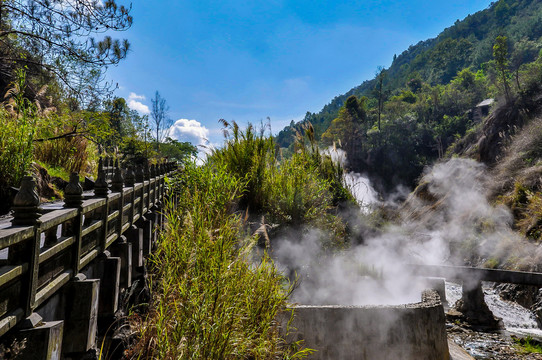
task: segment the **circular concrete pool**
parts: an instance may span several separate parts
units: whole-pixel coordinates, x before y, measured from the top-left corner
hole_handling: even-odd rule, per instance
[[[288,318],[281,319],[282,329],[288,342],[304,339],[304,346],[316,350],[308,359],[374,360],[379,359],[427,360],[449,360],[444,310],[437,292],[433,290],[425,290],[422,295],[422,301],[417,303],[388,306],[352,306],[330,305],[319,306],[309,305],[298,305],[294,307],[294,316],[287,329]]]

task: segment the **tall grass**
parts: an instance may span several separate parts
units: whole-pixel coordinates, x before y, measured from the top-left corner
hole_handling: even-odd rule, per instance
[[[167,211],[167,230],[162,234],[158,250],[151,260],[154,294],[150,313],[144,319],[134,315],[131,320],[140,329],[141,339],[128,355],[133,358],[172,359],[269,359],[302,357],[307,351],[290,351],[280,338],[275,318],[277,314],[285,309],[289,286],[275,268],[271,260],[266,255],[255,264],[250,261],[251,250],[257,240],[243,232],[243,220],[230,212],[242,195],[248,180],[230,175],[225,166],[207,165],[198,168],[193,164],[188,164],[178,181],[177,191],[181,200],[176,209],[170,205]]]
[[[311,123],[309,123],[303,127],[302,131],[297,131],[295,142],[296,153],[294,156],[300,156],[305,167],[309,171],[315,171],[320,177],[328,182],[328,189],[332,196],[332,202],[334,206],[340,205],[353,204],[356,202],[353,196],[350,192],[344,185],[344,170],[341,164],[333,161],[330,153],[322,153],[319,148],[315,136],[315,131]]]
[[[11,186],[18,186],[23,176],[30,171],[33,160],[38,160],[51,166],[60,167],[69,172],[86,172],[91,171],[87,167],[92,146],[86,139],[78,136],[55,139],[60,134],[69,133],[71,129],[64,125],[67,121],[56,116],[50,108],[43,109],[38,100],[32,101],[25,97],[26,74],[24,69],[19,69],[16,74],[15,80],[11,85],[4,97],[0,111],[0,188],[5,188]],[[49,141],[38,141],[38,137],[51,138],[55,140]]]
[[[241,195],[240,202],[240,207],[248,207],[250,211],[257,212],[261,211],[265,200],[262,193],[262,189],[264,178],[265,168],[274,157],[274,142],[272,138],[265,135],[265,128],[262,127],[259,131],[249,124],[245,131],[241,130],[236,122],[229,123],[222,119],[225,137],[226,142],[222,148],[214,150],[209,159],[210,162],[219,166],[225,166],[228,173],[238,178],[246,180],[246,185]]]
[[[318,166],[314,166],[308,161],[303,153],[296,153],[289,159],[285,159],[267,167],[263,183],[262,193],[265,199],[264,206],[265,213],[271,222],[290,229],[301,230],[318,229],[321,234],[320,241],[323,248],[337,249],[345,247],[347,236],[346,225],[337,214],[332,182],[322,176]]]
[[[30,168],[33,157],[33,140],[38,122],[37,109],[24,95],[26,76],[24,70],[17,70],[16,79],[6,94],[4,105],[0,110],[0,187],[14,186],[18,186],[22,178]]]
[[[346,235],[345,225],[337,214],[337,205],[351,197],[342,185],[342,168],[332,162],[329,156],[320,153],[314,142],[299,147],[290,159],[277,159],[273,139],[251,125],[242,131],[236,123],[223,122],[227,130],[225,146],[212,152],[207,163],[199,167],[190,163],[171,184],[180,201],[174,208],[171,204],[167,209],[167,229],[162,235],[158,250],[150,261],[154,294],[150,312],[146,317],[132,316],[132,325],[139,329],[140,341],[131,349],[130,358],[174,359],[284,359],[305,357],[310,351],[288,346],[281,339],[276,321],[278,313],[286,309],[286,302],[292,287],[265,253],[254,264],[253,249],[258,239],[246,233],[250,227],[244,220],[255,217],[244,215],[264,215],[276,224],[301,231],[316,227],[321,230],[322,246],[335,248],[344,246]]]
[[[275,142],[271,136],[266,136],[264,128],[257,130],[250,123],[244,131],[235,122],[229,123],[223,120],[226,143],[222,148],[214,150],[209,158],[210,162],[219,166],[225,166],[226,170],[232,175],[246,180],[247,185],[242,195],[240,203],[241,208],[248,207],[249,212],[256,213],[270,211],[279,217],[278,220],[285,220],[289,222],[312,218],[306,213],[315,210],[309,203],[319,203],[323,205],[316,209],[322,213],[329,209],[330,205],[335,206],[347,202],[355,202],[352,196],[343,184],[343,170],[340,164],[334,163],[329,155],[321,153],[314,138],[314,130],[311,125],[307,126],[303,132],[296,135],[296,150],[290,159],[278,159]],[[315,201],[317,196],[321,196],[323,201]],[[325,183],[325,192],[322,187]]]
[[[348,203],[355,204],[353,197],[343,184],[343,170],[340,164],[334,163],[329,155],[320,152],[314,137],[314,129],[310,125],[305,128],[303,133],[297,133],[296,150],[289,159],[278,158],[275,143],[272,137],[265,134],[265,127],[257,131],[251,124],[244,131],[234,122],[230,124],[224,121],[226,142],[222,148],[215,150],[208,161],[216,166],[223,166],[230,175],[246,181],[247,185],[238,206],[252,215],[264,215],[265,219],[279,225],[302,230],[317,228],[325,235],[322,239],[328,244],[344,245],[346,236],[346,225],[338,215],[340,206]]]
[[[274,166],[269,166],[266,170],[263,191],[267,200],[265,204],[265,208],[270,215],[273,221],[282,224],[297,224],[309,222],[320,216],[331,208],[332,200],[330,192],[328,191],[329,183],[318,175],[317,169],[307,164],[302,156],[295,154],[292,158],[284,160]]]
[[[45,141],[37,143],[34,150],[35,158],[49,165],[63,168],[70,173],[75,172],[79,173],[88,171],[87,166],[89,158],[89,153],[88,149],[91,144],[86,138],[79,136],[74,136],[49,141]],[[69,133],[72,129],[61,126],[52,132],[52,136],[57,136],[63,133]]]

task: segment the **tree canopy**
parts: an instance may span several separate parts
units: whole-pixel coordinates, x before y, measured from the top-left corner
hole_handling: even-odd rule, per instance
[[[108,87],[103,82],[103,75],[107,66],[116,64],[127,56],[130,46],[129,41],[113,39],[109,34],[113,31],[123,31],[129,29],[133,20],[129,8],[119,4],[114,0],[101,1],[95,0],[2,0],[0,4],[0,74],[5,77],[11,75],[13,68],[26,65],[28,70],[37,72],[42,71],[52,74],[65,86],[72,96],[76,96],[81,103],[91,103],[96,94]],[[101,35],[102,39],[95,39],[95,35]]]
[[[361,147],[363,134],[363,127],[366,119],[365,104],[365,98],[358,99],[354,96],[350,96],[346,101],[344,106],[340,109],[338,117],[332,121],[330,126],[322,136],[322,139],[325,143],[330,145],[335,142],[340,143],[340,146],[350,154],[357,153]]]
[[[151,113],[151,117],[153,121],[153,127],[156,135],[155,139],[157,152],[160,150],[160,145],[168,136],[168,130],[172,124],[172,120],[170,119],[168,114],[169,110],[166,99],[162,97],[158,91],[156,91],[154,98],[151,99],[152,106]]]

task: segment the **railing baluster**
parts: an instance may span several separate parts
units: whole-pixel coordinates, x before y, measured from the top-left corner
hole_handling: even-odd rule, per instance
[[[103,224],[100,235],[99,241],[100,251],[105,251],[106,249],[107,238],[109,226],[108,216],[109,214],[109,206],[108,187],[102,165],[102,159],[100,158],[99,162],[98,173],[98,177],[95,183],[95,187],[94,191],[95,197],[105,198],[106,202],[102,209],[100,213]]]
[[[131,187],[132,189],[131,196],[131,202],[130,211],[128,215],[130,224],[131,224],[133,217],[133,207],[134,195],[135,175],[133,169],[134,168],[130,165],[126,173],[125,180],[125,186],[127,187]],[[119,226],[119,236],[121,235],[123,224],[123,214],[121,214],[121,220]],[[121,209],[124,207],[124,197],[122,197],[122,204],[120,205]]]
[[[79,177],[78,173],[72,173],[70,176],[70,181],[65,190],[65,208],[78,208],[77,216],[69,223],[69,229],[70,235],[74,236],[75,242],[73,245],[72,262],[73,274],[77,274],[80,269],[80,262],[82,243],[82,230],[83,226],[82,211],[81,204],[82,206],[82,196],[83,190],[79,182]]]
[[[38,208],[39,204],[39,197],[37,193],[35,179],[31,176],[25,176],[22,180],[20,190],[14,199],[14,217],[12,221],[13,225],[33,225],[33,235],[32,239],[24,241],[14,246],[10,247],[8,262],[15,265],[23,264],[28,260],[28,271],[23,282],[23,291],[24,301],[23,308],[25,312],[25,316],[30,316],[34,306],[37,287],[39,264],[40,239],[41,235],[40,225],[41,223],[39,219],[40,215]]]
[[[19,302],[11,305],[6,314],[0,320],[5,320],[14,310],[15,305],[18,309],[18,320],[14,320],[0,329],[3,334],[21,320],[19,316],[30,316],[35,309],[49,299],[63,284],[80,271],[82,265],[86,266],[106,250],[108,237],[113,225],[119,239],[122,234],[124,218],[128,214],[128,223],[133,224],[136,215],[143,221],[135,225],[146,226],[150,235],[151,222],[144,219],[156,219],[155,225],[161,225],[160,214],[152,212],[160,211],[159,207],[166,189],[164,181],[165,176],[175,168],[173,163],[162,163],[148,167],[148,163],[138,166],[134,175],[133,168],[129,168],[124,179],[118,162],[108,157],[100,159],[93,197],[105,199],[101,201],[93,200],[83,203],[83,191],[77,173],[71,174],[69,183],[64,192],[65,197],[64,208],[77,208],[77,213],[73,210],[59,210],[59,217],[50,212],[42,217],[39,211],[39,199],[34,178],[30,176],[23,177],[20,190],[14,200],[12,227],[6,232],[0,228],[0,237],[6,242],[7,258],[3,264],[20,268],[20,273],[10,280],[11,284],[5,283],[0,285],[0,291],[10,288],[15,299],[20,296]],[[119,209],[115,224],[109,224],[110,211]],[[87,238],[98,234],[98,248],[94,243],[84,244]],[[115,194],[109,195],[108,179],[111,179],[111,189]],[[125,212],[123,209],[127,201],[132,201]],[[62,239],[57,235],[60,225],[62,229]],[[40,241],[44,237],[44,248],[40,250]],[[15,280],[18,286],[9,288]],[[96,220],[101,220],[101,226],[96,225]],[[25,234],[17,237],[19,231]],[[73,240],[65,238],[73,235]],[[121,239],[114,244],[123,243]],[[136,192],[135,181],[138,183]],[[113,242],[110,235],[109,240]]]
[[[144,201],[145,186],[145,182],[144,173],[142,165],[138,165],[136,169],[136,182],[141,183],[140,198],[141,198],[139,204],[138,208],[139,216],[143,217],[144,213],[143,212],[145,206]],[[134,199],[134,205],[135,203],[135,197]],[[133,223],[133,219],[132,217],[132,221]]]

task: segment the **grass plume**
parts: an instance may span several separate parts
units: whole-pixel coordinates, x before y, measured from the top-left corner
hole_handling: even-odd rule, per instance
[[[134,315],[132,320],[141,333],[140,340],[128,355],[132,358],[157,359],[271,359],[284,358],[291,359],[300,357],[308,351],[289,351],[280,338],[276,320],[276,314],[285,309],[289,286],[268,257],[264,255],[256,264],[250,261],[251,250],[257,239],[244,233],[241,216],[232,214],[232,206],[239,200],[247,180],[230,176],[225,168],[206,165],[199,167],[190,163],[172,185],[178,191],[181,201],[175,209],[169,204],[167,211],[167,228],[161,237],[159,247],[151,261],[153,276],[154,301],[147,319]]]

